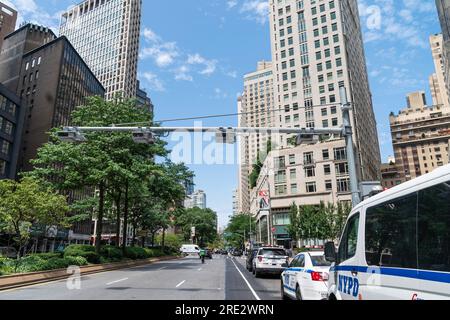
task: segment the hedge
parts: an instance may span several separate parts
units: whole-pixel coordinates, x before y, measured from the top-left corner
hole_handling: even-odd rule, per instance
[[[101,255],[103,261],[121,261],[123,258],[123,253],[121,249],[113,246],[105,246],[101,248],[100,256]]]
[[[89,263],[95,264],[100,263],[100,257],[95,251],[95,247],[87,245],[71,245],[64,249],[64,258],[71,257],[82,257],[86,259]]]
[[[152,257],[149,254],[144,248],[138,247],[127,247],[125,251],[126,258],[128,258],[134,260],[144,259]]]

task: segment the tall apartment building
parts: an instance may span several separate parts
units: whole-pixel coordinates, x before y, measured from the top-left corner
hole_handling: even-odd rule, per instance
[[[450,90],[450,0],[435,0],[443,36],[443,47],[444,71],[445,85],[448,93]]]
[[[188,198],[185,202],[185,208],[193,208],[197,207],[201,209],[206,209],[207,207],[206,198],[206,194],[203,190],[199,190],[188,196]]]
[[[60,30],[60,34],[66,36],[106,89],[106,99],[111,100],[116,93],[121,93],[127,98],[135,98],[137,90],[137,71],[140,31],[141,10],[142,0],[86,0],[62,14]]]
[[[239,127],[271,127],[275,125],[274,116],[274,98],[273,75],[272,62],[260,61],[257,66],[257,71],[244,75],[244,89],[241,97],[238,98],[238,113],[240,114],[238,123]],[[240,212],[250,212],[250,194],[252,187],[249,180],[249,176],[252,170],[252,166],[256,163],[258,155],[266,151],[269,135],[262,133],[253,133],[246,136],[240,136],[238,141],[240,154],[239,173],[239,202],[238,206]]]
[[[13,92],[17,92],[19,85],[19,76],[23,55],[56,39],[56,35],[49,29],[42,26],[31,24],[26,24],[14,32],[7,35],[4,40],[0,55],[0,82]]]
[[[106,91],[101,84],[68,40],[63,36],[29,52],[23,56],[20,69],[18,94],[26,111],[21,154],[18,167],[20,171],[28,171],[32,169],[31,160],[36,158],[38,148],[48,141],[48,131],[52,128],[71,125],[71,120],[70,116],[75,107],[85,104],[86,97],[98,95],[103,97]]]
[[[0,83],[0,179],[15,179],[17,170],[16,170],[20,149],[21,135],[24,119],[23,114],[24,110],[21,106],[20,100],[15,93],[9,90]]]
[[[430,76],[429,80],[430,84],[430,88],[433,102],[433,105],[437,106],[440,105],[450,105],[449,97],[445,82],[445,62],[443,49],[444,49],[443,37],[442,34],[438,34],[430,36],[430,43],[436,72]]]
[[[138,105],[149,111],[153,114],[154,112],[154,106],[151,99],[148,96],[147,92],[140,87],[140,82],[138,79],[137,84],[137,88],[136,97]]]
[[[242,212],[239,211],[239,190],[237,189],[235,190],[233,190],[232,197],[233,211],[233,215],[237,215]]]
[[[343,124],[339,93],[340,87],[345,87],[348,95],[348,99],[352,104],[351,118],[357,163],[358,181],[380,181],[380,154],[376,124],[368,78],[357,0],[327,0],[317,1],[295,0],[270,0],[270,26],[273,68],[275,109],[280,111],[275,114],[275,127],[328,128],[340,128]],[[257,184],[256,190],[251,194],[251,211],[256,217],[263,242],[283,244],[288,237],[286,227],[289,223],[289,211],[293,201],[300,205],[309,204],[316,205],[323,201],[327,202],[350,201],[351,197],[345,141],[340,137],[330,136],[313,145],[290,146],[289,135],[279,135],[276,144],[277,148],[267,158]],[[267,216],[267,211],[258,210],[258,194],[259,190],[269,190],[271,197],[271,216]]]
[[[274,66],[275,98],[276,109],[283,110],[275,117],[281,126],[320,127],[342,127],[341,111],[333,114],[334,108],[340,108],[339,87],[347,88],[349,101],[353,102],[352,121],[358,164],[358,176],[360,181],[368,181],[379,180],[379,172],[380,154],[376,124],[369,85],[357,0],[306,1],[302,0],[270,0],[270,18],[273,62]],[[283,135],[279,145],[288,146],[287,139]]]
[[[7,5],[0,1],[0,51],[2,46],[3,41],[6,36],[14,31],[17,20],[17,11],[13,8]]]
[[[407,107],[401,111],[397,116],[393,112],[390,117],[390,122],[397,169],[402,182],[407,181],[428,173],[439,167],[449,163],[450,125],[450,107],[441,105],[427,106],[427,105],[424,91],[411,93],[407,97]]]

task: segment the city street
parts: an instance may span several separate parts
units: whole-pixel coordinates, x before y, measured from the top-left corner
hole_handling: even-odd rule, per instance
[[[245,268],[245,259],[225,256],[214,256],[213,260],[207,259],[204,265],[198,258],[189,258],[173,261],[158,263],[146,266],[91,275],[81,277],[81,290],[67,290],[66,280],[0,292],[0,300],[220,300],[276,300],[280,299],[280,279],[274,276],[256,279]]]

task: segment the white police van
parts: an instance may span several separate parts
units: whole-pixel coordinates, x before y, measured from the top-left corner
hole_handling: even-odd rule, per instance
[[[450,164],[431,173],[408,182],[370,198],[355,207],[349,217],[341,238],[337,252],[333,243],[326,243],[325,253],[327,260],[334,262],[330,270],[328,298],[332,300],[398,300],[429,300],[450,299]]]

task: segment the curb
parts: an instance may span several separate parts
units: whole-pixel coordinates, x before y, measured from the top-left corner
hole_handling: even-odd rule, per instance
[[[72,273],[68,273],[67,269],[66,269],[20,274],[4,276],[0,276],[0,292],[6,290],[29,286],[49,282],[66,279],[74,275]],[[136,261],[123,262],[98,265],[80,266],[80,276],[99,273],[147,265],[157,262],[176,260],[180,257],[163,257],[161,258],[154,258]]]

